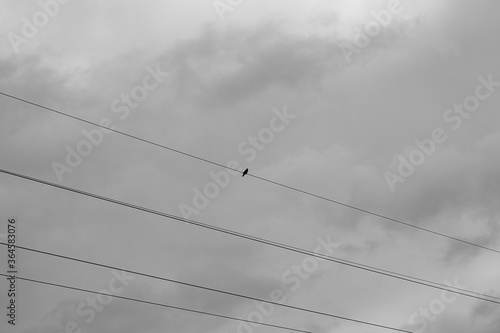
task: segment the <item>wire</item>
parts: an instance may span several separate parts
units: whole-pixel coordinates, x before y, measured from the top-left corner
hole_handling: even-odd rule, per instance
[[[211,230],[260,243],[294,252],[324,259],[333,262],[367,271],[378,274],[417,284],[422,285],[436,289],[448,291],[465,296],[499,304],[500,303],[490,299],[486,299],[478,297],[458,291],[454,291],[447,288],[439,287],[437,282],[433,284],[417,281],[412,278],[406,277],[401,274],[370,267],[352,262],[348,262],[334,257],[320,254],[300,248],[250,235],[219,227],[181,217],[167,213],[136,205],[107,197],[43,180],[5,170],[0,168],[0,172],[24,179],[54,187],[68,191],[126,207],[175,220],[191,225]]]
[[[86,264],[120,271],[145,277],[168,282],[205,290],[213,292],[246,299],[272,304],[278,306],[315,314],[358,323],[377,327],[381,328],[392,329],[394,328],[386,326],[365,321],[332,314],[310,309],[299,307],[281,303],[259,298],[240,294],[195,284],[172,279],[149,274],[131,270],[124,269],[109,265],[62,255],[24,247],[16,245],[16,249],[20,249],[54,257]],[[9,244],[0,242],[1,245],[7,245]]]
[[[131,301],[167,308],[199,314],[216,317],[233,320],[236,321],[245,322],[262,325],[285,330],[290,330],[298,332],[307,333],[312,333],[314,332],[289,327],[265,323],[228,316],[197,310],[180,307],[144,300],[128,297],[106,293],[101,292],[103,291],[98,291],[86,289],[65,285],[38,280],[16,276],[16,279],[34,283],[42,284],[61,288],[73,290],[100,295],[109,296],[115,298]],[[0,273],[0,276],[9,277],[9,275]],[[401,331],[404,332],[409,332],[407,331]]]
[[[397,223],[416,229],[449,239],[455,241],[460,242],[500,254],[500,251],[492,248],[481,245],[448,235],[425,228],[418,226],[396,219],[380,214],[376,213],[354,206],[347,204],[325,197],[306,191],[293,187],[270,180],[255,175],[247,174],[250,176],[261,180],[267,182],[286,188],[317,198],[361,212]]]
[[[275,303],[265,300],[252,297],[224,291],[212,288],[184,282],[167,278],[125,269],[91,261],[85,260],[63,255],[22,246],[16,245],[16,248],[32,252],[64,259],[101,267],[111,269],[120,270],[125,272],[142,276],[179,284],[221,293],[244,298],[266,302],[280,306],[289,307],[281,303]],[[452,286],[410,276],[385,270],[370,266],[357,263],[347,260],[334,257],[330,257],[337,260],[372,269],[416,280],[444,287],[442,290],[454,293],[454,290],[458,290],[463,292],[477,295],[482,300],[488,300],[481,297],[486,297],[500,301],[500,297],[485,294]],[[309,311],[309,309],[290,307],[299,310]],[[10,244],[1,242],[0,245],[8,246]]]
[[[0,91],[0,95],[2,95],[37,107],[67,117],[107,130],[111,131],[124,136],[149,144],[180,154],[217,166],[228,169],[238,172],[242,173],[241,170],[231,168],[226,166],[191,154],[157,143],[134,135],[124,132],[108,127],[102,125],[91,121],[86,120],[82,118],[65,113],[27,100],[5,93]]]
[[[377,213],[355,206],[351,205],[303,190],[249,173],[248,172],[247,176],[294,191],[310,196],[338,205],[380,218],[438,236],[493,252],[500,254],[500,250],[495,249],[441,233],[427,228],[422,227]],[[241,170],[232,168],[216,162],[163,145],[131,134],[107,127],[94,122],[47,107],[40,104],[29,101],[25,99],[8,94],[0,91],[0,95],[52,112],[95,126],[102,128],[133,139],[146,143],[189,157],[214,165],[227,169],[241,173],[244,172]]]

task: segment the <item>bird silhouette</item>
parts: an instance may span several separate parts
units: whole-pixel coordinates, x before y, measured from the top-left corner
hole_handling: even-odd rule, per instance
[[[249,169],[248,168],[243,172],[242,177],[243,177],[248,173]]]

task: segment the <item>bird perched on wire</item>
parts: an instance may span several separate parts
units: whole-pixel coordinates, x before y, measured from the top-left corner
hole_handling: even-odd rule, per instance
[[[248,168],[243,172],[242,177],[243,177],[248,173],[249,169]]]

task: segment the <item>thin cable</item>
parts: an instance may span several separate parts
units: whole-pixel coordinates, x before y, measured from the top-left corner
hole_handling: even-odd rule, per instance
[[[82,118],[60,111],[17,97],[0,91],[0,95],[1,95],[38,107],[54,113],[80,121],[103,129],[108,130],[127,137],[149,144],[180,154],[214,165],[231,170],[242,173],[242,170],[234,169],[218,163],[172,148],[149,140],[108,127],[99,124],[91,121],[86,120]]]
[[[365,265],[361,265],[341,260],[331,256],[323,255],[303,249],[257,237],[227,229],[188,219],[167,213],[159,211],[118,200],[77,189],[54,183],[24,175],[0,169],[0,172],[24,179],[54,187],[104,201],[127,207],[141,211],[175,220],[191,225],[211,230],[260,243],[294,252],[324,259],[333,262],[382,275],[387,276],[421,285],[427,286],[436,289],[448,291],[465,296],[493,303],[500,304],[500,303],[489,299],[485,299],[461,292],[439,287],[437,283],[435,285],[418,281],[405,277],[401,274],[388,271],[384,271],[377,268],[369,268]]]
[[[376,213],[354,206],[347,204],[325,197],[303,190],[267,179],[255,175],[249,173],[248,175],[257,179],[279,186],[299,192],[317,198],[361,212],[384,219],[404,225],[410,227],[455,241],[464,243],[473,246],[494,252],[500,254],[500,250],[498,250],[474,243],[458,238],[415,225],[396,219],[380,214]]]
[[[495,249],[441,233],[427,228],[422,227],[377,213],[370,211],[351,205],[303,190],[249,173],[247,175],[259,180],[307,195],[367,214],[374,216],[428,233],[479,248],[500,254],[500,250]],[[124,136],[137,140],[189,157],[236,172],[243,173],[242,170],[235,169],[213,161],[191,154],[133,135],[92,122],[79,117],[68,114],[43,105],[26,100],[0,91],[0,95],[52,112],[107,130],[111,131]]]
[[[246,298],[251,300],[255,300],[280,306],[289,307],[288,305],[281,303],[277,303],[261,299],[225,291],[218,289],[184,282],[172,279],[141,272],[129,270],[109,265],[63,255],[27,247],[16,245],[16,249],[19,249],[36,253],[73,261],[110,269],[120,270],[125,272],[150,278],[162,280],[164,281],[206,290],[238,297]],[[446,288],[442,290],[454,293],[456,289],[465,293],[478,295],[480,300],[488,300],[481,297],[486,297],[500,301],[500,297],[485,294],[473,291],[431,281],[403,274],[393,272],[367,265],[357,263],[347,260],[335,257],[330,257],[337,260],[356,265],[360,267],[364,267],[404,277],[418,281],[420,281]],[[290,308],[305,311],[309,311],[309,309],[290,306]],[[0,242],[0,245],[8,246],[8,243]]]
[[[312,333],[314,332],[289,327],[271,324],[264,323],[223,315],[202,311],[196,310],[180,307],[144,300],[117,295],[109,293],[103,293],[102,291],[98,291],[86,289],[65,285],[38,280],[16,276],[16,279],[34,283],[42,284],[46,285],[88,293],[107,296],[120,299],[151,305],[183,311],[210,316],[227,319],[235,321],[252,323],[285,330],[290,330],[298,332],[307,333]],[[0,273],[0,276],[9,277],[9,275]],[[408,332],[407,330],[402,332]]]
[[[63,259],[100,267],[110,269],[116,270],[149,278],[173,283],[218,293],[265,303],[272,304],[278,306],[315,314],[362,324],[388,329],[394,329],[394,328],[387,326],[356,319],[332,314],[310,309],[299,307],[250,296],[199,285],[168,278],[158,276],[131,270],[129,270],[113,266],[67,256],[29,248],[16,245],[16,249],[20,249],[46,255]],[[0,242],[1,245],[7,245],[9,244]],[[399,331],[406,332],[403,329]]]

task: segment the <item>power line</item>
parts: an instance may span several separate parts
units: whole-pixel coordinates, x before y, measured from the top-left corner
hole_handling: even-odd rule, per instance
[[[143,138],[124,132],[108,127],[102,125],[91,121],[86,120],[82,118],[48,107],[11,95],[0,91],[0,95],[2,95],[37,107],[67,117],[107,130],[111,131],[116,133],[139,141],[159,147],[170,151],[190,157],[207,163],[221,167],[227,169],[242,173],[242,170],[234,169],[218,163],[181,151]]]
[[[100,267],[110,269],[112,269],[149,278],[173,283],[200,289],[227,295],[271,304],[278,306],[315,314],[362,324],[393,330],[404,332],[408,332],[406,331],[387,326],[356,319],[332,314],[319,311],[286,304],[241,294],[225,291],[220,289],[203,286],[195,284],[149,274],[108,265],[95,262],[58,254],[34,249],[16,245],[16,249],[20,249],[41,254],[63,259]],[[7,245],[9,244],[0,242],[1,245]]]
[[[135,271],[125,269],[109,265],[59,254],[22,246],[16,245],[16,249],[19,249],[32,252],[59,258],[83,263],[110,269],[120,270],[125,272],[150,278],[157,279],[173,283],[225,294],[273,304],[280,306],[288,307],[288,305],[272,302],[265,300],[221,290],[204,286],[184,282],[172,279]],[[442,291],[448,291],[453,293],[457,290],[466,293],[477,295],[479,300],[488,301],[482,297],[487,297],[491,299],[495,299],[500,301],[500,297],[485,294],[465,289],[418,278],[403,274],[393,272],[367,265],[357,263],[347,260],[335,257],[331,257],[333,259],[359,266],[404,277],[411,279],[428,283],[443,287]],[[309,311],[309,309],[293,307],[290,307],[298,310]],[[8,243],[0,242],[0,245],[8,246]]]
[[[426,228],[422,227],[397,219],[381,214],[370,211],[353,205],[351,205],[319,195],[313,193],[308,191],[274,181],[269,179],[248,173],[247,175],[256,179],[307,195],[319,199],[357,211],[393,222],[412,228],[451,240],[500,254],[500,250],[498,250],[439,232]],[[124,136],[174,152],[186,156],[226,169],[242,173],[242,170],[235,169],[213,161],[161,144],[121,131],[107,127],[91,121],[48,107],[0,91],[0,95],[58,114],[67,117],[107,130],[111,131]]]
[[[407,276],[389,271],[367,266],[325,255],[320,254],[300,248],[246,234],[196,221],[137,205],[85,191],[35,178],[5,170],[0,168],[0,172],[17,177],[68,191],[100,200],[130,208],[141,211],[179,221],[191,225],[230,235],[290,251],[327,260],[333,262],[378,274],[429,287],[436,289],[448,291],[465,296],[490,302],[500,304],[500,303],[492,300],[478,297],[458,291],[451,290],[447,288],[440,287],[438,283],[433,282],[429,283],[423,282]]]
[[[151,305],[167,308],[209,316],[227,319],[235,321],[252,323],[285,330],[288,330],[305,333],[312,333],[314,332],[284,326],[265,323],[261,323],[256,321],[249,320],[203,311],[191,309],[160,303],[134,298],[106,293],[101,292],[103,291],[98,291],[81,288],[39,280],[27,278],[16,276],[16,279],[34,283],[47,285],[55,287],[73,290],[100,295],[141,303]],[[0,276],[9,277],[9,275],[0,273]],[[401,331],[404,332],[409,332],[407,331]]]
[[[500,254],[500,251],[495,249],[478,244],[458,238],[441,233],[433,230],[418,226],[396,219],[380,214],[373,212],[351,205],[340,202],[332,199],[290,186],[267,179],[255,175],[249,174],[247,175],[275,185],[286,188],[317,198],[348,208],[393,222],[397,223],[435,235],[439,236],[455,241],[463,243],[486,250],[494,252]]]

